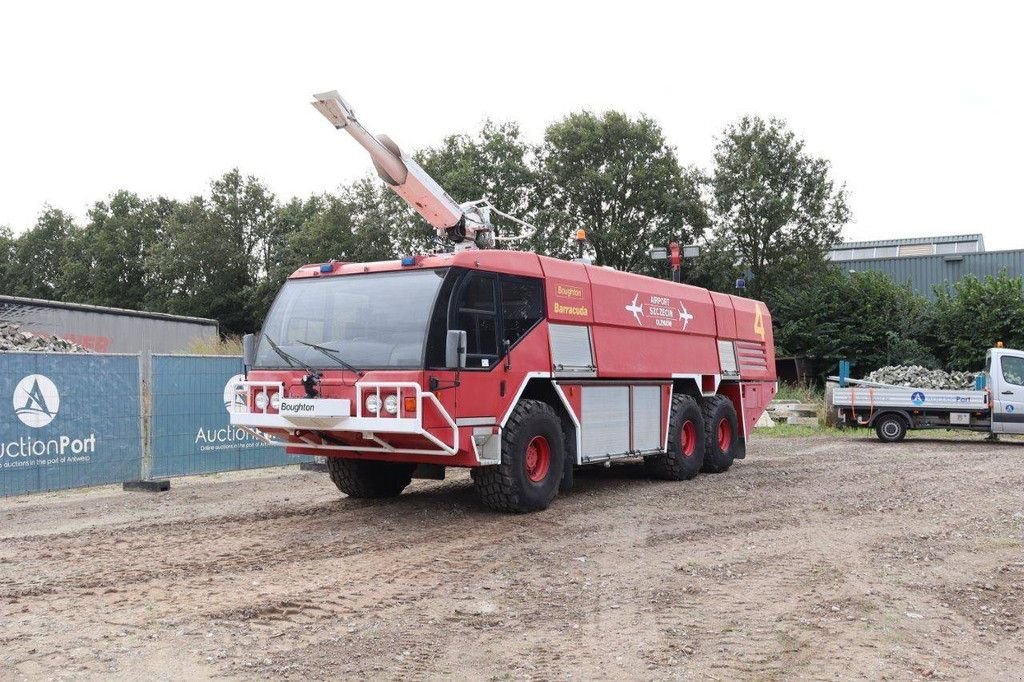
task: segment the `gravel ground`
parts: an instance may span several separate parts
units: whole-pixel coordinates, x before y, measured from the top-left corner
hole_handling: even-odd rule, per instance
[[[111,487],[0,500],[0,679],[402,678],[513,679],[960,678],[1019,678],[1024,665],[1024,445],[918,439],[894,446],[863,440],[757,438],[731,472],[682,483],[651,482],[634,463],[580,474],[577,488],[543,513],[517,517],[488,513],[477,504],[464,471],[443,482],[417,482],[398,500],[370,503],[342,498],[324,475],[284,469],[177,480],[168,494],[125,493]]]

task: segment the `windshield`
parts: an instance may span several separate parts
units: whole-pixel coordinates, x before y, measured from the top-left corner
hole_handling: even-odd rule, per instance
[[[417,270],[286,281],[265,321],[254,366],[265,368],[287,368],[288,364],[267,341],[267,336],[290,356],[304,364],[319,368],[341,367],[338,363],[319,350],[304,344],[316,344],[334,351],[338,357],[359,369],[423,367],[425,338],[434,301],[447,270]]]

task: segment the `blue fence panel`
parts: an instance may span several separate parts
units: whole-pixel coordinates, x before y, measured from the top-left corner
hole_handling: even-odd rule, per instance
[[[0,496],[66,488],[112,483],[139,478],[142,464],[142,447],[139,356],[36,353],[0,353],[0,397],[9,396],[8,408],[0,412]]]
[[[152,415],[150,436],[152,459],[151,476],[159,477],[218,472],[298,463],[311,458],[286,456],[283,448],[268,446],[242,430],[230,428],[227,406],[232,398],[230,387],[243,370],[241,358],[218,356],[153,356],[151,374]]]

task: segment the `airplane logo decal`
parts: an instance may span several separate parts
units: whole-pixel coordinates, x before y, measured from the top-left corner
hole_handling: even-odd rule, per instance
[[[634,297],[631,304],[626,305],[625,309],[633,314],[638,324],[642,326],[642,322],[639,315],[643,315],[643,306],[638,304],[639,292]]]
[[[653,321],[651,326],[664,329],[679,329],[686,331],[690,323],[695,317],[687,308],[683,300],[678,300],[678,308],[673,306],[671,297],[650,294],[649,300],[640,301],[641,293],[636,293],[631,302],[623,306],[626,311],[632,314],[638,326],[647,326],[641,318],[646,318]]]
[[[687,328],[689,323],[693,318],[693,316],[686,308],[684,303],[680,302],[680,307],[681,309],[679,317],[683,322],[683,328],[684,332]]]

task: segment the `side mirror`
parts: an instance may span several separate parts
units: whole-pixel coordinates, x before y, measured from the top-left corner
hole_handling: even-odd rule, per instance
[[[445,365],[448,368],[464,368],[466,364],[467,333],[463,330],[449,330],[447,333],[446,342]]]
[[[245,334],[242,339],[243,357],[243,363],[247,369],[255,364],[256,344],[256,334]]]

